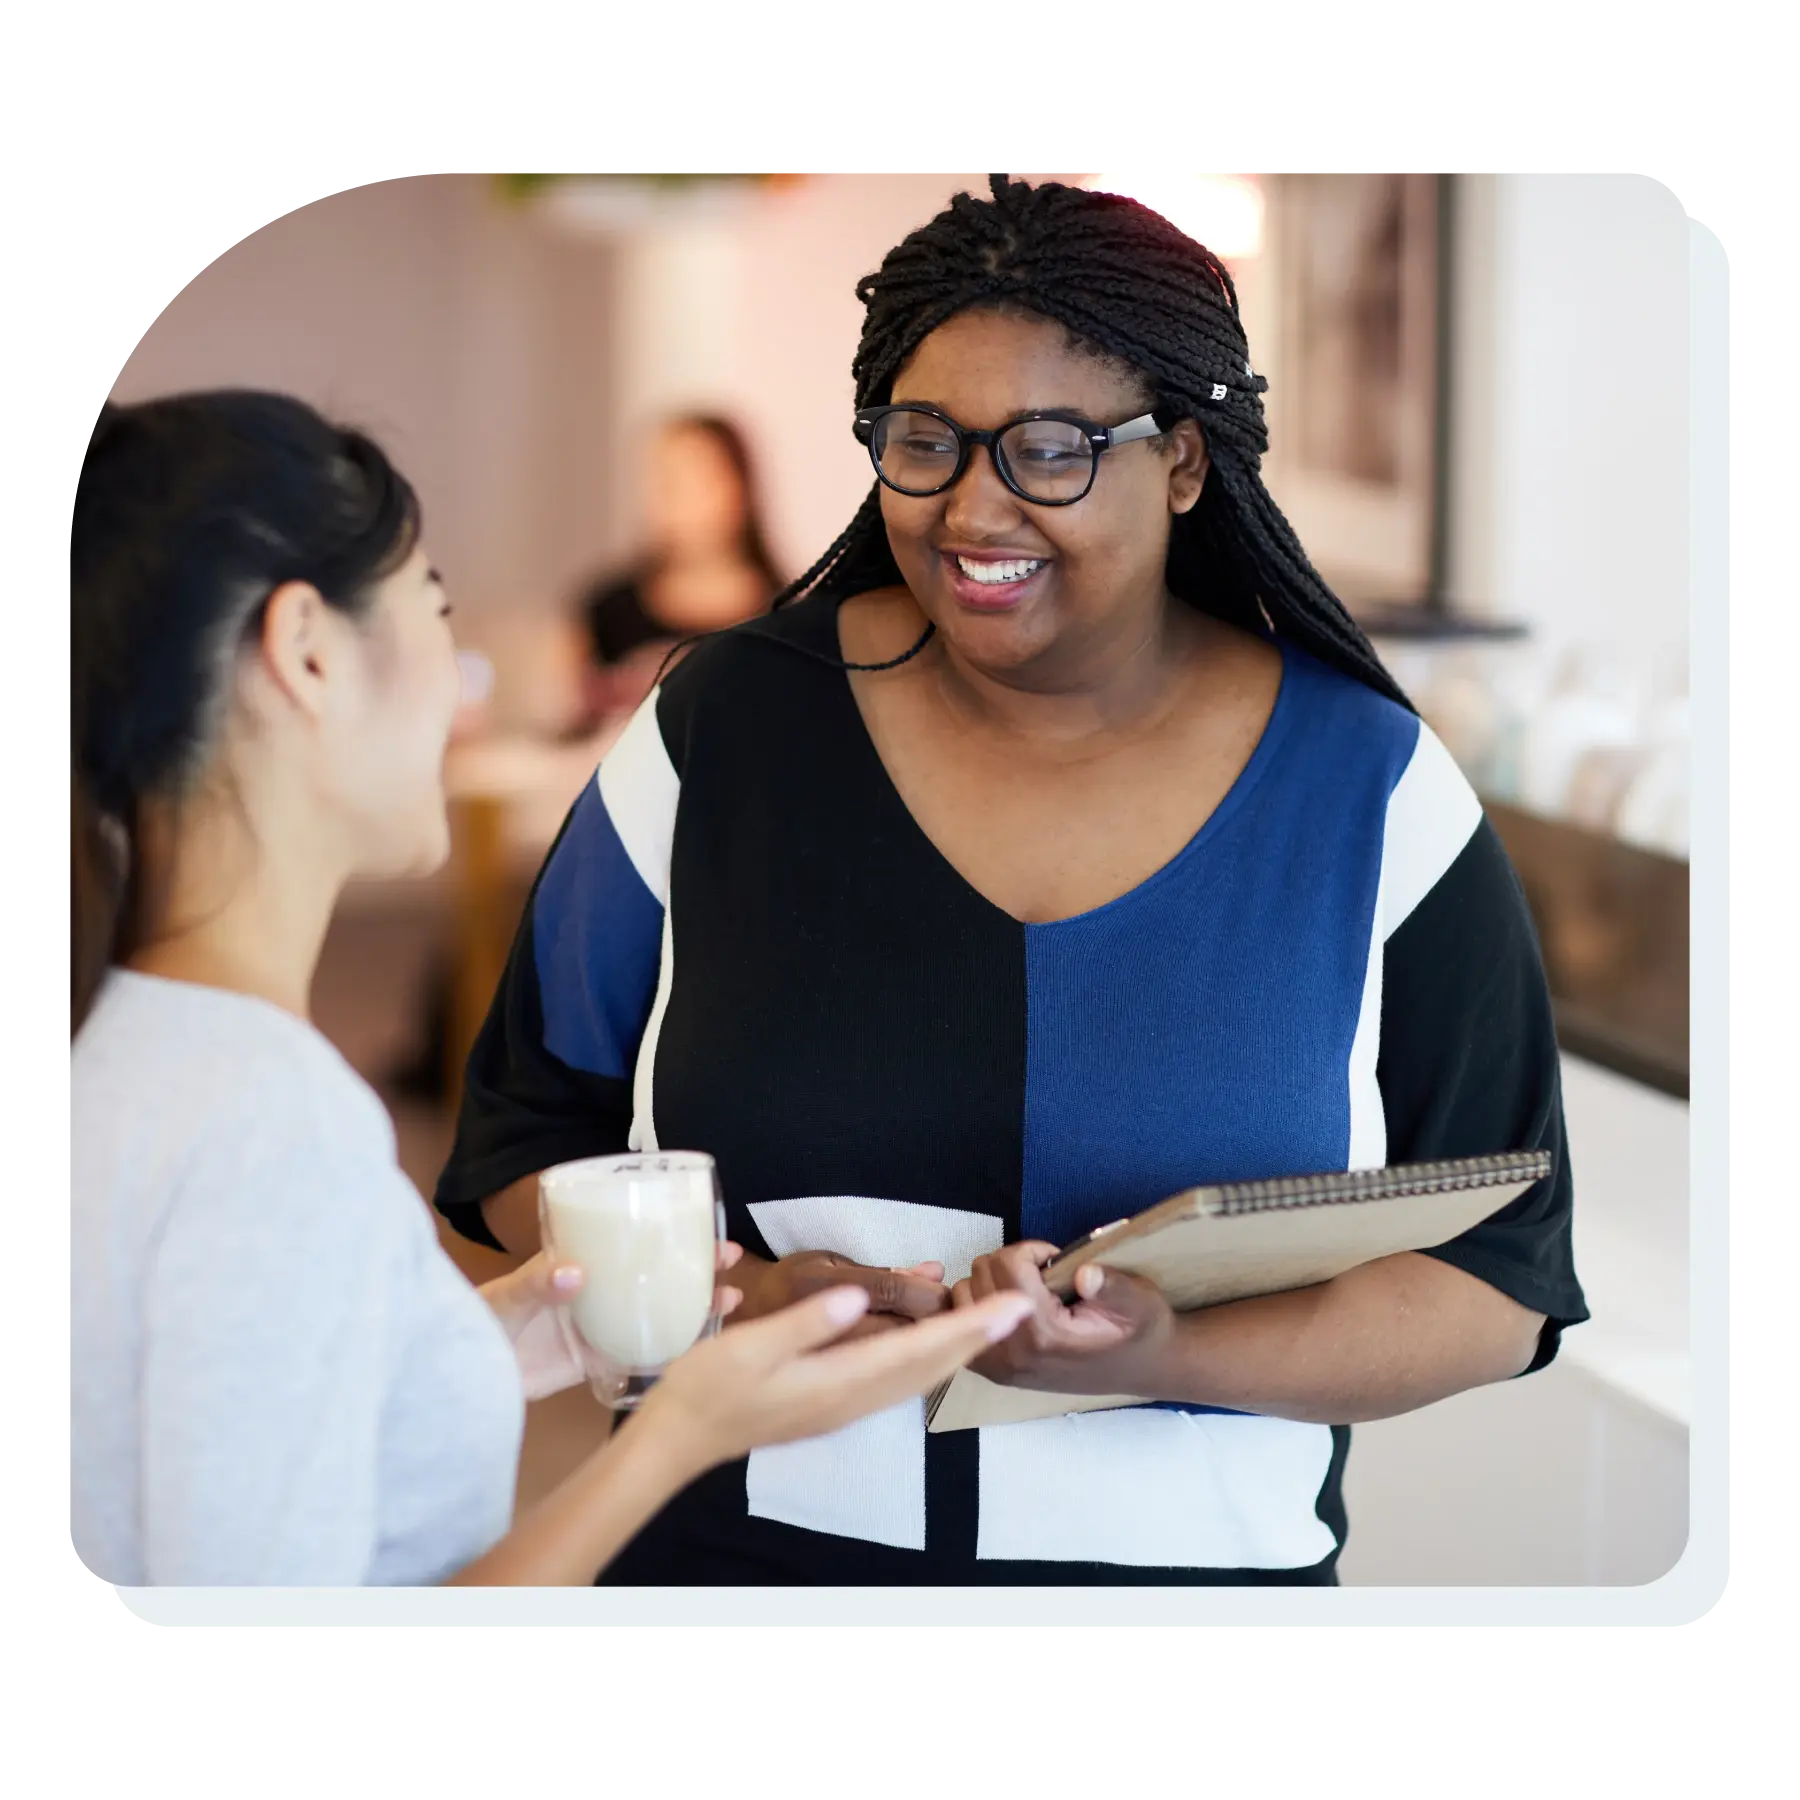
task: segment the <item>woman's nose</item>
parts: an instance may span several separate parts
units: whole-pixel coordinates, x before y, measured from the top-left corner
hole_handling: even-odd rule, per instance
[[[998,474],[990,446],[974,445],[960,479],[950,488],[945,515],[946,526],[955,533],[978,537],[1002,531],[1019,521],[1020,503]]]

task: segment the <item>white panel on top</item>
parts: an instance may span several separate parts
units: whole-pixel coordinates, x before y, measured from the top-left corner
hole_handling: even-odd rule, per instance
[[[600,764],[596,778],[607,812],[639,877],[661,906],[668,907],[669,868],[679,782],[664,745],[657,716],[658,690],[644,701]]]
[[[1383,936],[1391,937],[1454,862],[1476,830],[1482,810],[1473,788],[1437,736],[1421,719],[1414,753],[1388,801],[1381,880]]]

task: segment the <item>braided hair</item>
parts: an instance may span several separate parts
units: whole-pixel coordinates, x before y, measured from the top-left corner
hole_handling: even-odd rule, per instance
[[[1166,576],[1171,593],[1205,612],[1248,629],[1273,628],[1325,662],[1411,708],[1371,644],[1313,565],[1259,475],[1268,440],[1262,402],[1268,381],[1252,371],[1232,277],[1220,259],[1157,214],[1131,199],[1050,182],[1036,187],[994,174],[991,200],[958,193],[949,207],[897,245],[856,290],[867,311],[852,369],[857,407],[887,403],[897,373],[928,333],[972,306],[1034,314],[1059,323],[1077,346],[1129,368],[1151,391],[1156,422],[1166,433],[1179,418],[1194,418],[1204,433],[1212,471],[1194,508],[1173,520]],[[772,608],[816,592],[842,599],[901,580],[883,525],[876,482],[848,525],[815,564],[774,598]],[[930,629],[909,651],[881,668],[911,659],[930,641]]]

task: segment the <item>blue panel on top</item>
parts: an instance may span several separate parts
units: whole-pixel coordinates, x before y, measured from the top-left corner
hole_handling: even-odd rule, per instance
[[[660,967],[663,908],[638,875],[608,813],[597,782],[590,782],[574,809],[565,832],[540,881],[533,906],[533,944],[548,1050],[570,1067],[617,1079],[630,1078],[653,1001]]]
[[[1366,977],[1388,800],[1418,741],[1418,719],[1374,692],[1284,645],[1282,688],[1261,745],[1209,822],[1167,867],[1113,903],[1069,921],[1026,927],[1026,1099],[1024,1103],[1024,1234],[1058,1244],[1196,1184],[1344,1168],[1350,1145],[1348,1062]]]
[[[1284,680],[1267,730],[1240,779],[1196,838],[1164,869],[1117,901],[1071,920],[1026,927],[1028,1025],[1022,1225],[1025,1235],[1060,1243],[1194,1184],[1345,1168],[1350,1138],[1348,1060],[1360,1008],[1378,888],[1387,801],[1417,742],[1418,721],[1403,709],[1299,652],[1284,648]]]

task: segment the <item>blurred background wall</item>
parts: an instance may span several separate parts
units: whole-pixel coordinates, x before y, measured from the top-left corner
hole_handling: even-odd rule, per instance
[[[1678,1557],[1686,1532],[1687,1334],[1685,703],[1688,614],[1688,224],[1677,201],[1653,181],[1617,176],[1455,177],[1442,293],[1448,349],[1439,464],[1443,521],[1436,627],[1414,607],[1382,650],[1479,785],[1526,878],[1557,993],[1578,1193],[1577,1258],[1596,1312],[1550,1373],[1358,1431],[1346,1580],[1453,1582],[1650,1580]],[[198,385],[251,384],[287,389],[378,434],[417,483],[462,640],[491,687],[453,761],[460,857],[437,883],[354,896],[333,934],[316,996],[318,1021],[390,1098],[409,1170],[428,1193],[447,1147],[458,1026],[490,986],[523,885],[606,741],[607,720],[583,717],[577,601],[594,577],[625,566],[640,547],[649,446],[659,421],[685,409],[723,410],[743,427],[761,481],[769,542],[783,574],[798,574],[840,531],[871,481],[849,427],[858,279],[976,175],[821,175],[650,191],[634,183],[447,175],[388,182],[329,197],[269,224],[202,271],[147,330],[114,389],[122,400]],[[1270,485],[1284,504],[1308,504],[1294,456],[1296,344],[1283,298],[1296,246],[1261,209],[1284,179],[1164,173],[1125,187],[1221,248],[1238,279],[1253,358],[1272,383]],[[580,1454],[602,1425],[584,1393],[533,1407],[521,1491],[534,1491]],[[475,1277],[491,1271],[483,1253],[453,1240],[450,1250]]]
[[[226,380],[282,386],[365,422],[389,440],[424,492],[436,544],[471,634],[498,637],[508,714],[530,716],[534,697],[502,618],[555,611],[584,572],[625,553],[637,498],[631,443],[662,412],[697,402],[737,412],[767,468],[771,536],[779,560],[797,572],[831,539],[866,488],[866,464],[848,435],[849,363],[861,317],[853,286],[904,233],[981,175],[818,176],[659,217],[506,201],[490,176],[462,175],[389,182],[333,196],[271,223],[202,271],[149,329],[116,384],[119,398]],[[1460,177],[1453,267],[1448,593],[1469,612],[1527,622],[1550,645],[1595,638],[1678,659],[1686,636],[1685,462],[1687,237],[1679,202],[1656,182],[1629,176]],[[1241,274],[1254,354],[1260,351],[1253,274]]]
[[[1674,195],[1652,180],[1629,176],[1463,177],[1457,185],[1466,197],[1453,290],[1456,313],[1452,453],[1452,594],[1472,607],[1523,621],[1555,645],[1586,639],[1641,647],[1652,657],[1683,659],[1687,648],[1687,389],[1688,241],[1686,217]]]
[[[617,260],[606,245],[546,229],[533,215],[501,203],[484,176],[440,176],[377,184],[336,195],[274,221],[203,270],[150,327],[117,381],[115,398],[132,399],[183,387],[235,384],[282,388],[367,428],[389,448],[421,492],[432,548],[453,587],[461,638],[493,654],[508,716],[530,724],[546,709],[543,623],[563,606],[573,583],[613,552],[626,520],[617,500],[611,420],[623,346],[615,333]]]

